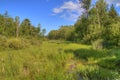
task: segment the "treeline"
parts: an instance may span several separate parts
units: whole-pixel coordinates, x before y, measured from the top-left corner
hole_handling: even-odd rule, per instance
[[[56,30],[53,30],[49,32],[48,37],[50,39],[60,40],[64,40],[73,41],[74,37],[74,31],[73,33],[74,27],[72,26],[61,26],[60,29]]]
[[[0,14],[0,50],[11,49],[11,48],[14,49],[19,49],[28,47],[32,45],[39,45],[37,46],[41,45],[41,43],[44,38],[46,31],[46,29],[41,29],[41,27],[39,23],[38,26],[36,26],[32,25],[30,20],[28,19],[24,19],[24,20],[20,22],[20,20],[19,16],[17,16],[14,18],[10,17],[8,13],[9,12],[5,12],[5,14]]]
[[[79,0],[81,5],[83,5],[82,7],[84,10],[83,14],[80,17],[73,26],[63,26],[58,30],[52,30],[48,35],[49,39],[61,39],[77,42],[84,43],[84,44],[103,43],[101,44],[105,47],[116,46],[120,46],[120,17],[115,9],[114,5],[111,5],[111,6],[109,9],[107,3],[103,0],[98,0],[94,6],[92,5],[91,7],[91,0]]]
[[[33,38],[37,37],[41,37],[44,36],[44,35],[46,31],[47,30],[43,29],[41,31],[41,27],[39,23],[38,26],[34,26],[32,25],[30,20],[28,19],[24,19],[21,23],[20,21],[20,17],[18,16],[15,17],[15,19],[9,16],[8,12],[6,10],[5,14],[0,14],[0,34],[1,36],[12,37],[35,37]]]

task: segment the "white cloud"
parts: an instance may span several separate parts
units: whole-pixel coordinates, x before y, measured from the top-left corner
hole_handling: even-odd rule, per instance
[[[65,19],[74,21],[78,19],[79,16],[83,13],[83,9],[82,9],[80,4],[79,4],[78,0],[69,0],[69,1],[62,3],[64,4],[60,6],[53,9],[53,12],[54,16],[57,15],[61,16],[60,17]],[[109,5],[113,4],[117,7],[120,7],[120,0],[105,0]],[[98,0],[92,0],[96,2]]]
[[[67,20],[76,21],[80,15],[71,13],[65,14],[66,13],[63,14],[59,17],[66,19]]]
[[[109,5],[114,4],[117,6],[115,7],[120,7],[120,0],[105,0]]]
[[[120,7],[120,3],[118,3],[117,2],[116,7]]]
[[[58,14],[60,14],[60,17],[68,20],[73,20],[73,21],[77,20],[80,15],[82,14],[83,10],[81,7],[81,6],[78,2],[77,0],[75,1],[76,0],[72,1],[64,2],[65,3],[61,6],[53,9],[53,13],[57,15]]]
[[[59,8],[54,8],[53,12],[57,14],[58,13],[64,12],[63,11],[63,9]]]

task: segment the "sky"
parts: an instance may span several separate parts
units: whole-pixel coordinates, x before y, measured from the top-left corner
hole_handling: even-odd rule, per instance
[[[9,15],[14,18],[15,16],[19,16],[20,17],[20,21],[24,20],[26,18],[30,19],[31,23],[35,26],[36,26],[40,23],[42,28],[45,28],[47,30],[47,34],[50,30],[57,29],[62,25],[73,25],[81,14],[82,14],[83,10],[80,6],[80,3],[79,5],[78,0],[0,0],[0,14],[4,14],[6,10],[7,12],[8,10]],[[114,4],[116,9],[120,15],[120,0],[106,0],[106,1],[109,5]],[[92,4],[94,4],[96,1],[97,0],[92,0]]]

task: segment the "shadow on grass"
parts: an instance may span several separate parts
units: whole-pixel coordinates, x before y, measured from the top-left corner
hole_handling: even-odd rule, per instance
[[[85,60],[86,62],[89,61],[90,58],[94,60],[91,61],[98,60],[96,64],[100,66],[101,67],[114,70],[119,70],[120,72],[119,66],[120,68],[120,51],[119,53],[120,49],[119,51],[113,50],[100,50],[86,49],[78,49],[76,50],[68,49],[64,51],[65,53],[70,54],[68,53],[73,53],[75,58],[76,59],[81,60]]]
[[[76,50],[68,49],[64,51],[67,54],[73,53],[75,58],[76,59],[81,60],[79,61],[83,60],[85,61],[84,68],[86,69],[81,70],[78,72],[82,78],[83,80],[115,80],[116,77],[120,75],[120,52],[112,50],[101,50],[85,49],[78,49]],[[92,63],[90,63],[88,62],[92,61]],[[94,64],[94,61],[98,61],[96,62]],[[94,66],[98,66],[98,68],[96,67]],[[115,71],[115,75],[114,73]],[[91,59],[93,60],[90,60]],[[84,78],[85,76],[85,79]]]
[[[75,58],[79,59],[83,59],[87,60],[87,59],[92,57],[92,58],[96,59],[108,56],[112,56],[110,55],[108,55],[108,51],[101,51],[90,49],[78,49],[76,50],[68,49],[63,52],[68,53],[73,53],[75,57]]]

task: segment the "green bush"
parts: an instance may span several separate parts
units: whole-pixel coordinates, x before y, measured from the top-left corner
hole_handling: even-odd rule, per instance
[[[8,40],[8,44],[9,46],[7,47],[14,49],[20,49],[25,48],[27,43],[26,43],[21,39],[17,38],[13,38]]]
[[[31,45],[35,45],[40,46],[42,43],[43,42],[39,39],[33,38],[28,40],[30,44]]]
[[[42,42],[40,39],[32,38],[31,39],[29,38],[30,39],[24,38],[8,38],[4,36],[0,36],[0,50],[10,49],[8,48],[13,49],[20,49],[28,47],[32,45],[35,45],[40,46]]]
[[[98,39],[92,43],[93,50],[94,49],[103,49],[103,39]]]
[[[80,76],[79,77],[83,79],[81,80],[115,80],[118,76],[117,72],[116,72],[106,69],[93,65],[87,65],[85,66],[81,68],[80,68],[78,73]]]
[[[4,36],[0,36],[0,49],[2,49],[2,50],[7,48],[8,46],[7,39],[8,38]]]

